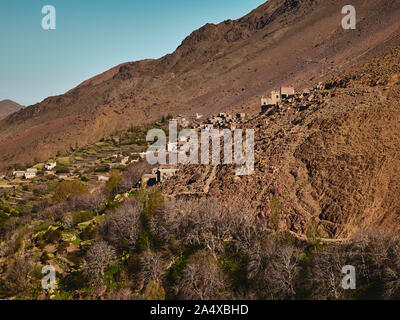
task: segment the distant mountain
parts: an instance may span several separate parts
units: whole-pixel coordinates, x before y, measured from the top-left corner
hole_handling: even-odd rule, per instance
[[[2,100],[4,101],[0,101],[0,118],[7,116],[13,113],[18,111],[24,107],[21,105],[11,100]]]
[[[261,96],[282,85],[291,85],[300,90],[348,70],[400,43],[400,0],[354,0],[350,3],[357,9],[357,30],[343,30],[342,25],[342,7],[348,4],[348,0],[269,0],[242,18],[235,20],[228,20],[218,24],[207,24],[190,34],[174,52],[156,60],[146,60],[121,64],[91,79],[62,95],[48,98],[42,102],[23,109],[0,121],[0,169],[12,164],[31,162],[34,157],[45,159],[76,145],[84,145],[95,142],[119,129],[156,120],[167,114],[193,116],[196,112],[206,115],[212,113],[241,110],[253,111],[258,110]]]

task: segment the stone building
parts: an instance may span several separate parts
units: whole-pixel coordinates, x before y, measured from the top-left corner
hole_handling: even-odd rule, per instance
[[[295,91],[293,87],[281,87],[279,91],[271,91],[271,96],[269,97],[264,97],[264,95],[261,99],[261,112],[263,113],[273,106],[277,105],[278,104],[283,100],[281,99],[286,99],[294,96],[295,95]]]
[[[293,97],[295,95],[295,91],[293,87],[281,87],[280,92],[280,99],[287,99],[285,98]]]

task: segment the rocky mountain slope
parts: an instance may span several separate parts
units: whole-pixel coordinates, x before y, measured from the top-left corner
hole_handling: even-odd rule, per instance
[[[264,114],[254,117],[245,124],[244,129],[255,129],[255,171],[251,176],[235,177],[233,166],[197,166],[185,167],[162,188],[165,193],[176,198],[193,197],[218,198],[220,202],[230,201],[234,198],[252,208],[261,219],[265,219],[271,223],[271,200],[275,197],[281,204],[279,223],[281,230],[290,230],[298,234],[306,233],[310,221],[316,221],[325,236],[343,239],[355,233],[358,229],[379,228],[397,232],[400,228],[400,174],[398,169],[400,164],[400,48],[399,46],[361,66],[326,82],[323,90],[316,90],[306,97],[299,96]],[[206,180],[213,175],[212,181]]]
[[[8,100],[4,100],[0,101],[0,118],[6,117],[7,116],[13,113],[18,111],[24,107],[15,102],[7,99]]]
[[[118,129],[153,120],[166,113],[192,115],[196,112],[205,114],[215,112],[258,108],[259,99],[266,91],[284,84],[291,84],[300,88],[328,78],[364,61],[399,43],[400,17],[400,1],[378,0],[355,0],[352,4],[357,8],[357,30],[343,30],[341,26],[342,15],[341,10],[347,1],[321,0],[270,0],[241,19],[225,21],[217,25],[207,24],[187,37],[175,52],[159,59],[125,63],[87,81],[63,95],[49,98],[40,103],[24,109],[0,121],[0,169],[12,164],[30,162],[34,157],[44,159],[77,144],[81,146],[96,141]]]

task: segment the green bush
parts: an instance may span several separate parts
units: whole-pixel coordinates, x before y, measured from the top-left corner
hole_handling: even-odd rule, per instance
[[[79,237],[83,240],[81,241],[86,241],[94,239],[96,237],[97,231],[96,227],[89,225],[82,231]]]
[[[64,181],[57,185],[57,186],[54,193],[53,199],[58,203],[66,201],[71,195],[77,195],[82,194],[89,193],[89,191],[80,181],[76,180],[74,181]]]
[[[73,212],[72,215],[73,219],[73,223],[76,225],[84,222],[92,220],[94,217],[94,216],[93,212],[86,210],[85,211],[81,211]]]
[[[62,238],[62,232],[58,229],[52,230],[54,229],[50,229],[43,235],[43,239],[48,242],[51,243],[55,243],[59,242]]]
[[[55,169],[54,169],[57,174],[64,174],[69,173],[69,171],[68,167],[64,166],[56,166]]]
[[[120,183],[122,178],[120,172],[113,170],[110,175],[110,177],[108,181],[106,182],[106,186],[109,191],[111,195],[111,196],[115,196],[117,194],[119,186]]]
[[[273,226],[275,230],[275,231],[279,231],[279,222],[280,216],[281,206],[276,196],[274,195],[272,199],[270,204],[271,214],[271,218]]]

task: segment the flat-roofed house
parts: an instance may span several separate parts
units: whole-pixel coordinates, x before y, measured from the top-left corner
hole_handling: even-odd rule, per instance
[[[36,172],[30,172],[26,171],[24,175],[25,179],[32,179],[36,177]]]
[[[21,178],[25,176],[25,171],[14,171],[13,174],[13,176],[17,178]]]
[[[280,91],[280,95],[281,99],[285,99],[291,97],[295,95],[295,91],[293,87],[281,87]]]
[[[271,104],[275,105],[276,104],[281,102],[281,95],[279,91],[271,91]]]
[[[261,111],[262,113],[266,112],[269,108],[274,106],[278,104],[284,99],[291,97],[295,95],[295,91],[293,87],[281,87],[279,91],[271,91],[271,96],[270,98],[262,96],[261,101]]]
[[[266,97],[263,96],[261,99],[261,105],[264,106],[271,106],[275,105],[280,102],[281,102],[281,93],[278,91],[271,91],[271,96],[270,98]]]

